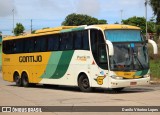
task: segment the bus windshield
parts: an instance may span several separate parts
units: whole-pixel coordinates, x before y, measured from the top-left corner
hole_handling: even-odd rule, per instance
[[[132,42],[132,44],[128,43],[125,43],[121,44],[117,43],[112,45],[114,45],[114,55],[110,57],[110,66],[111,70],[124,71],[124,70],[128,71],[133,70],[142,70],[147,69],[149,68],[148,57],[147,50],[146,46],[141,43],[135,43],[134,46]]]
[[[130,41],[134,42],[138,42],[142,41],[141,33],[140,30],[106,30],[105,33],[106,38],[112,42],[132,42]]]
[[[110,57],[110,66],[111,70],[120,71],[141,70],[148,69],[149,67],[148,57],[147,50],[146,46],[142,39],[140,30],[106,30],[105,33],[106,39],[110,40],[113,44],[114,48],[114,55]]]

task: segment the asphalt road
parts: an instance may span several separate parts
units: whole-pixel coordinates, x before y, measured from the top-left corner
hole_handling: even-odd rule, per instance
[[[18,87],[13,83],[5,81],[3,81],[2,76],[0,73],[0,106],[160,106],[160,84],[154,84],[147,86],[142,86],[131,88],[126,88],[121,92],[115,94],[110,91],[102,89],[97,89],[93,92],[89,93],[86,93],[80,92],[79,88],[75,87],[68,87],[64,86],[54,87],[45,87],[42,85],[38,85],[34,87],[26,88],[22,87]]]

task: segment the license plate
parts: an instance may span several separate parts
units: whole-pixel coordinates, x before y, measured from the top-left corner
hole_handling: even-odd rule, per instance
[[[130,82],[130,85],[137,85],[137,82]]]

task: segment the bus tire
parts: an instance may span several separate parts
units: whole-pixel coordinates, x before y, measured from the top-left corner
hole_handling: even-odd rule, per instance
[[[22,83],[19,73],[15,72],[14,75],[14,80],[17,86],[21,87],[22,85]]]
[[[91,86],[90,88],[89,80],[87,76],[88,75],[82,74],[81,74],[78,80],[78,85],[81,91],[84,92],[91,92],[92,90]]]
[[[30,85],[27,73],[23,73],[22,76],[22,85],[25,87],[29,87]]]

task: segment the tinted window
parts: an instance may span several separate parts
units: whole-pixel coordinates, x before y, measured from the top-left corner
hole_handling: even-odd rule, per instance
[[[108,69],[107,56],[106,47],[102,32],[99,30],[91,30],[91,47],[93,56],[98,66],[102,68],[103,69]]]
[[[13,41],[3,41],[3,52],[7,54],[13,53]]]
[[[22,53],[23,52],[23,48],[24,44],[23,45],[23,40],[19,39],[21,40],[14,40],[13,43],[14,49],[13,47],[13,52],[16,53]]]
[[[88,30],[84,30],[86,31],[83,31],[83,49],[85,50],[89,50],[89,41],[88,34]]]
[[[24,51],[25,53],[29,53],[34,51],[34,47],[35,41],[31,38],[26,38],[28,39],[24,39]]]
[[[40,37],[36,37],[34,41],[35,44],[33,45],[35,45],[34,50],[36,52],[41,52],[46,51],[46,37],[48,36],[44,36]]]
[[[68,37],[68,35],[69,34],[65,33],[61,35],[60,44],[60,50],[62,50],[62,51],[66,49],[66,45]]]
[[[3,49],[4,53],[10,54],[13,53],[26,53],[37,52],[52,51],[75,50],[89,50],[89,43],[88,34],[88,30],[83,30],[85,31],[78,31],[66,33],[60,34],[51,35],[36,37],[20,39],[16,40],[4,41],[3,44]]]
[[[54,51],[59,50],[59,44],[60,40],[58,35],[51,35],[49,36],[48,37],[48,50],[50,51]]]
[[[75,44],[75,49],[82,49],[82,32],[80,31],[76,32],[75,31],[73,37],[74,39],[75,43],[74,46]]]
[[[68,33],[68,37],[65,39],[67,39],[66,42],[66,50],[72,50],[73,48],[73,34],[72,33]]]

